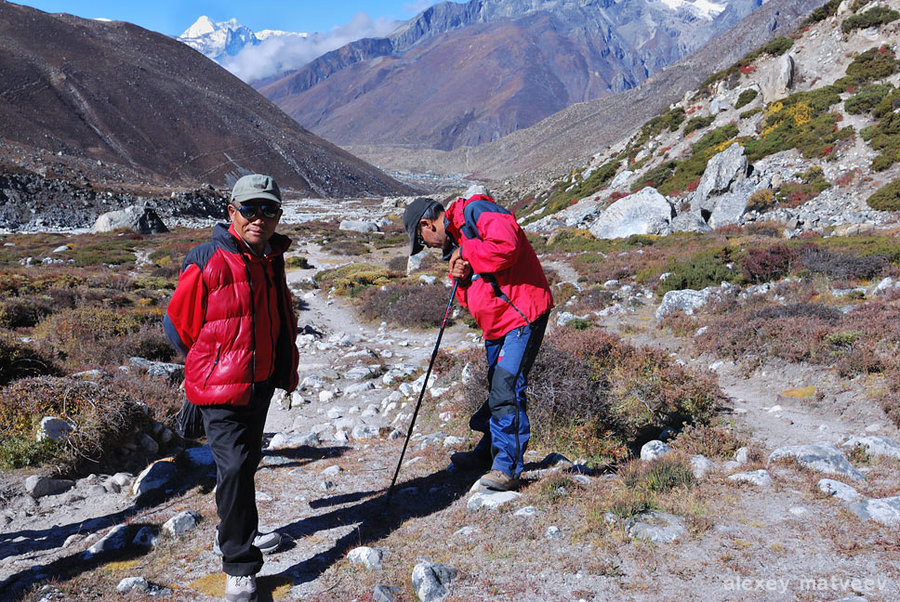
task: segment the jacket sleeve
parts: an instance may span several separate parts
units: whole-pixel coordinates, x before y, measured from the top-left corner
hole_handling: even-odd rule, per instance
[[[167,336],[172,343],[184,356],[196,340],[205,321],[207,302],[207,289],[202,277],[202,273],[198,265],[192,263],[187,265],[182,272],[175,290],[167,308],[164,320],[164,328]]]
[[[519,229],[512,216],[507,214],[485,212],[479,216],[476,226],[481,239],[474,239],[465,238],[462,242],[460,254],[470,264],[474,272],[479,274],[500,272],[508,269],[515,265],[520,252],[519,237]]]

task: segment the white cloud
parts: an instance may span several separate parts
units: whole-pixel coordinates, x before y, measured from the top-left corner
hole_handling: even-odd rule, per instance
[[[357,13],[348,24],[334,27],[328,33],[314,33],[305,37],[297,36],[278,36],[267,38],[258,45],[246,47],[236,55],[225,60],[223,66],[245,82],[251,82],[299,68],[321,55],[358,39],[370,37],[385,37],[399,26],[401,22],[381,18],[373,20],[367,13]]]

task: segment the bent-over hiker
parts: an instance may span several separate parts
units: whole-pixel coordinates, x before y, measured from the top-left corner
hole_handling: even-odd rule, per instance
[[[528,374],[542,341],[553,299],[542,267],[533,249],[512,213],[497,205],[483,186],[473,186],[466,193],[466,198],[458,198],[445,209],[440,203],[428,198],[416,198],[404,211],[404,225],[410,240],[410,256],[420,252],[424,246],[441,249],[449,264],[450,278],[460,283],[456,295],[461,305],[468,309],[483,333],[488,369],[489,397],[470,419],[470,427],[484,435],[471,451],[452,454],[451,461],[460,468],[491,470],[479,480],[483,486],[496,490],[511,490],[517,488],[524,465],[523,459],[530,433],[525,392]]]
[[[227,209],[232,223],[215,225],[211,241],[196,246],[187,256],[163,322],[168,338],[185,356],[185,389],[188,400],[199,407],[217,470],[216,502],[219,521],[215,549],[221,553],[223,570],[226,574],[226,601],[256,600],[256,575],[263,566],[263,552],[275,551],[282,539],[278,532],[259,534],[254,477],[261,455],[263,430],[270,401],[275,387],[293,391],[298,383],[297,322],[285,276],[283,255],[292,241],[274,231],[282,214],[280,189],[271,177],[257,174],[242,177],[235,183]]]

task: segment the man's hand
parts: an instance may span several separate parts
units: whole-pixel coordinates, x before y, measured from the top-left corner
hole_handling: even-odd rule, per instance
[[[472,275],[472,269],[469,263],[460,256],[460,249],[456,248],[452,253],[449,262],[449,272],[452,277],[457,280],[464,280],[468,278]]]

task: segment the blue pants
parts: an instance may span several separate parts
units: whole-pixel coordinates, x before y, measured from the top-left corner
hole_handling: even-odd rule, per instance
[[[526,391],[527,377],[542,342],[549,314],[544,314],[530,324],[512,330],[499,339],[485,340],[485,347],[488,370],[489,397],[469,421],[471,429],[485,433],[477,447],[483,449],[489,444],[493,458],[492,469],[499,470],[518,479],[524,467],[524,455],[530,435],[530,425],[527,415]]]

